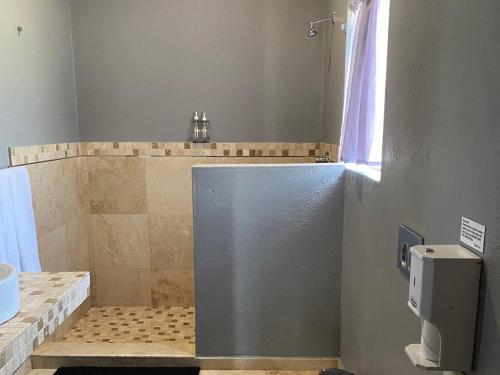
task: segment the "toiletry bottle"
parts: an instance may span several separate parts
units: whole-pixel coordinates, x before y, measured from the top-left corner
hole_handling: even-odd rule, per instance
[[[206,113],[205,111],[202,115],[201,126],[201,134],[202,142],[207,143],[211,142],[210,141],[210,124]]]
[[[192,122],[192,129],[191,134],[192,142],[194,143],[198,143],[202,141],[201,139],[201,135],[200,118],[198,112],[194,112]]]

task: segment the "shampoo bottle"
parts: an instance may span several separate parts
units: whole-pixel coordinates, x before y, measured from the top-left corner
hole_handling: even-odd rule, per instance
[[[206,113],[205,111],[202,115],[201,126],[201,136],[202,142],[207,143],[211,142],[210,141],[210,124]]]
[[[193,143],[197,143],[202,142],[201,135],[200,118],[198,112],[194,112],[192,122],[191,136],[192,140]]]

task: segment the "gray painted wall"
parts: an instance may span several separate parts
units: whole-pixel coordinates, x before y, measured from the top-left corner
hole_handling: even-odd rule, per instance
[[[347,368],[364,375],[416,375],[424,372],[411,367],[403,351],[406,344],[419,342],[420,322],[407,307],[408,283],[395,267],[398,223],[406,223],[424,235],[428,244],[458,243],[460,217],[465,216],[488,226],[478,328],[475,370],[470,374],[497,375],[500,370],[500,184],[500,107],[497,100],[500,87],[500,27],[500,3],[495,0],[473,1],[462,0],[450,1],[392,0],[391,5],[391,21],[389,43],[388,78],[384,141],[384,161],[381,184],[353,175],[349,176],[346,190],[343,262],[341,355]]]
[[[345,32],[341,30],[341,26],[339,22],[333,29],[327,29],[330,31],[325,39],[325,77],[324,96],[323,123],[323,140],[330,143],[339,144],[341,130],[344,98],[345,60],[346,36]],[[337,16],[346,20],[346,16],[347,0],[329,0],[329,13],[335,11]]]
[[[323,71],[324,54],[322,37],[311,39],[306,36],[311,19],[324,17],[327,12],[327,0],[210,0],[73,0],[72,12],[74,21],[73,38],[75,49],[80,131],[82,140],[101,141],[126,140],[186,140],[191,115],[194,110],[207,111],[212,119],[214,140],[221,141],[320,141],[322,137],[322,100],[324,88]]]
[[[0,82],[2,83],[0,93],[0,168],[8,165],[8,147],[13,146],[76,141],[78,137],[73,60],[71,40],[71,17],[69,1],[57,0],[34,1],[30,0],[0,0]],[[20,38],[16,32],[17,25],[22,25],[24,29]]]
[[[344,171],[341,165],[313,165],[298,166],[193,167],[194,226],[195,248],[197,353],[202,356],[339,356],[341,251],[344,197]]]

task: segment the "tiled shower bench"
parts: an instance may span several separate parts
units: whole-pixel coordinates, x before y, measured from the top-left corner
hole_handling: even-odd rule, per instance
[[[87,302],[90,294],[90,276],[88,272],[59,272],[55,273],[20,273],[21,299],[21,308],[19,313],[12,319],[0,326],[0,375],[12,375],[25,365],[33,352],[42,342],[50,338],[56,328],[61,326],[81,305]]]

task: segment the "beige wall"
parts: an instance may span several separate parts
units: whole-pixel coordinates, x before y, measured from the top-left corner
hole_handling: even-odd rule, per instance
[[[88,248],[89,228],[88,215],[89,211],[86,168],[83,158],[73,158],[36,164],[27,166],[31,180],[34,211],[36,222],[40,259],[43,271],[85,271],[90,269]]]
[[[32,187],[42,269],[46,271],[90,270],[92,274],[92,296],[94,305],[127,305],[194,306],[194,274],[192,224],[192,194],[191,167],[195,164],[220,163],[285,163],[314,162],[314,157],[162,157],[148,158],[120,157],[82,157],[29,165]]]

